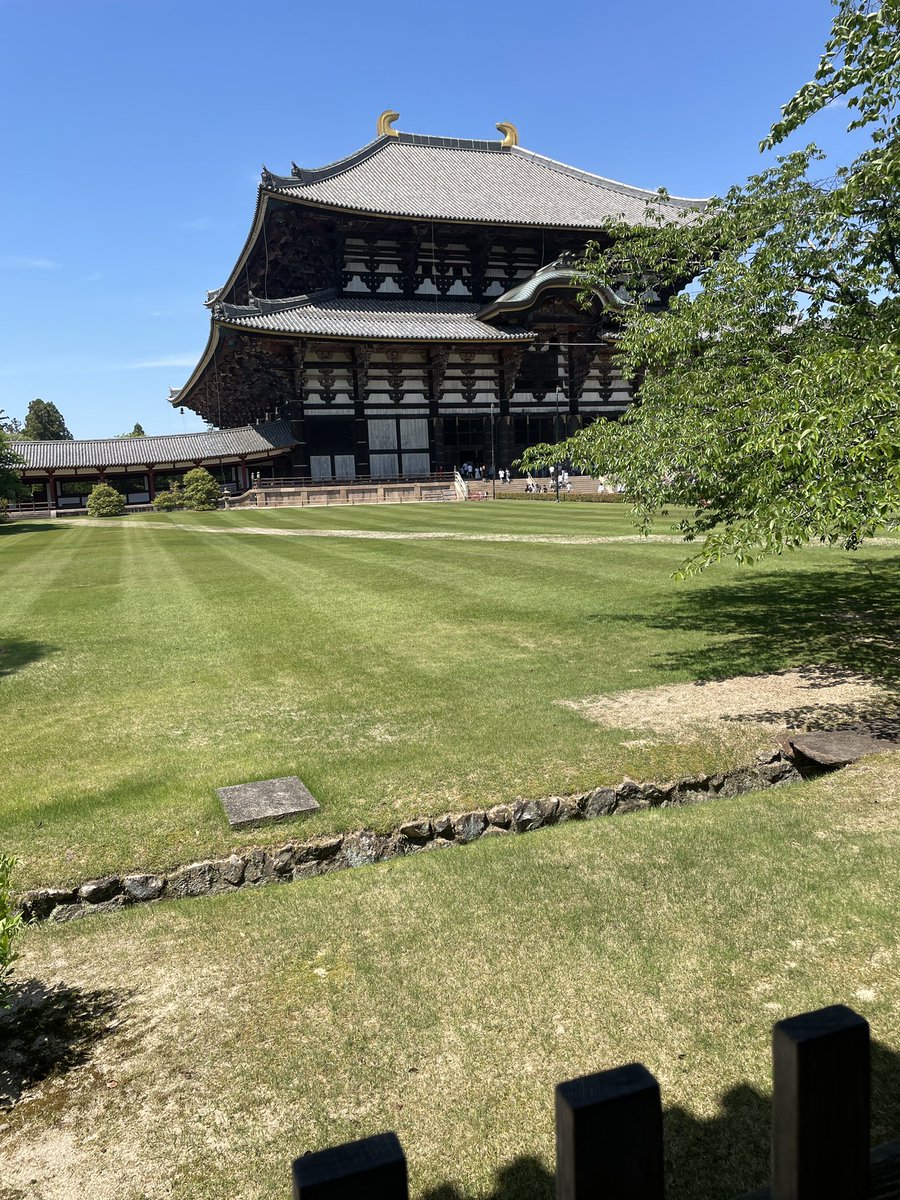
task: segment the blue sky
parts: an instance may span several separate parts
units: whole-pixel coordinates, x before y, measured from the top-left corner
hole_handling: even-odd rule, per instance
[[[525,147],[622,181],[693,197],[721,192],[764,164],[756,146],[788,97],[812,75],[834,11],[828,0],[645,0],[637,5],[608,0],[411,2],[194,0],[0,0],[4,180],[0,197],[0,409],[22,418],[29,401],[38,396],[57,403],[76,438],[122,433],[139,420],[149,434],[203,428],[199,418],[170,409],[167,387],[184,383],[206,342],[209,320],[202,301],[229,273],[251,223],[260,164],[287,174],[291,160],[310,166],[334,160],[372,139],[378,113],[394,106],[400,130],[474,138],[497,137],[495,121],[514,121]],[[846,160],[846,112],[837,107],[818,116],[801,136]]]

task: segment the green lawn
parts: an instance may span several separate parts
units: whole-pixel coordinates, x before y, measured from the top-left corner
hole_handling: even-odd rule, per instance
[[[544,541],[414,540],[207,533],[202,528],[539,535],[616,536],[632,532],[620,506],[523,504],[422,505],[141,516],[105,528],[72,520],[0,529],[0,704],[5,730],[0,812],[4,848],[21,857],[19,884],[64,882],[110,871],[169,866],[236,846],[217,804],[215,786],[298,773],[322,801],[322,813],[281,833],[391,826],[400,818],[637,777],[669,776],[722,766],[748,752],[741,736],[641,746],[628,729],[602,729],[556,703],[560,699],[821,662],[845,664],[888,678],[897,670],[898,553],[881,546],[850,556],[818,549],[751,571],[725,567],[680,584],[670,579],[686,548],[666,543],[555,544]]]
[[[15,1013],[26,1042],[16,1041],[0,1017],[0,1087],[22,1102],[0,1117],[0,1194],[5,1198],[90,1196],[120,1200],[275,1200],[289,1193],[289,1161],[297,1153],[396,1128],[409,1154],[412,1194],[430,1200],[551,1200],[553,1086],[562,1079],[640,1059],[661,1081],[666,1118],[670,1200],[727,1200],[767,1181],[770,1025],[783,1016],[836,1002],[848,1003],[871,1020],[874,1040],[873,1141],[900,1136],[900,955],[896,883],[900,869],[900,755],[892,753],[816,782],[682,810],[653,810],[421,855],[289,885],[201,900],[159,904],[28,931],[14,980],[28,986],[39,1020]]]

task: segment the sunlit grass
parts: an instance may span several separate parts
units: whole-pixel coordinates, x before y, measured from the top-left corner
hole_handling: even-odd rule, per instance
[[[771,1023],[783,1016],[842,1001],[869,1018],[875,1039],[873,1141],[900,1135],[897,892],[900,857],[900,754],[877,758],[820,781],[684,810],[654,810],[419,856],[294,884],[203,900],[161,904],[28,931],[15,980],[66,985],[81,1008],[104,1010],[94,1028],[76,1031],[88,1048],[84,1065],[25,1088],[23,1102],[3,1117],[0,1175],[12,1195],[53,1195],[63,1169],[66,1195],[274,1200],[289,1191],[289,1161],[301,1152],[395,1128],[409,1155],[412,1195],[534,1200],[551,1197],[553,1085],[566,1078],[640,1059],[659,1077],[666,1111],[670,1200],[721,1200],[766,1183]]]
[[[246,527],[617,536],[631,529],[619,505],[416,505],[142,517],[106,529],[73,521],[0,531],[0,707],[7,733],[0,779],[0,821],[4,847],[21,857],[20,884],[63,882],[107,871],[164,867],[236,845],[217,803],[216,786],[298,773],[323,803],[321,813],[281,833],[392,826],[399,818],[619,780],[670,776],[719,767],[745,753],[741,736],[636,746],[632,730],[602,729],[558,704],[560,700],[678,681],[770,670],[807,662],[838,662],[882,675],[891,670],[897,609],[897,552],[877,548],[854,557],[818,550],[752,572],[723,568],[681,584],[671,578],[685,551],[681,544],[568,544],[254,536],[181,530],[172,526]],[[835,611],[868,614],[862,627],[835,623]]]

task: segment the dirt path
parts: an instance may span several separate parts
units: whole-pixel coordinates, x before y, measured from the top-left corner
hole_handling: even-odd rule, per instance
[[[682,539],[674,535],[653,534],[646,536],[635,534],[607,536],[549,534],[503,534],[436,531],[391,531],[336,529],[289,529],[248,526],[217,527],[178,523],[143,523],[107,518],[97,519],[83,518],[78,523],[95,526],[174,530],[213,534],[236,534],[309,538],[345,538],[368,540],[411,541],[443,541],[577,545],[592,545],[618,543],[679,543]]]

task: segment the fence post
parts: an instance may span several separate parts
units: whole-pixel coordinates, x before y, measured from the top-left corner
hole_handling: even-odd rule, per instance
[[[404,1152],[396,1135],[390,1132],[333,1147],[295,1159],[292,1165],[293,1200],[408,1200],[407,1166]]]
[[[865,1019],[841,1004],[777,1022],[773,1029],[773,1080],[771,1200],[863,1200],[868,1195],[870,1066],[869,1051],[869,1027]]]
[[[652,1074],[638,1063],[560,1083],[556,1090],[557,1200],[662,1200],[664,1193],[662,1113],[659,1086]]]

